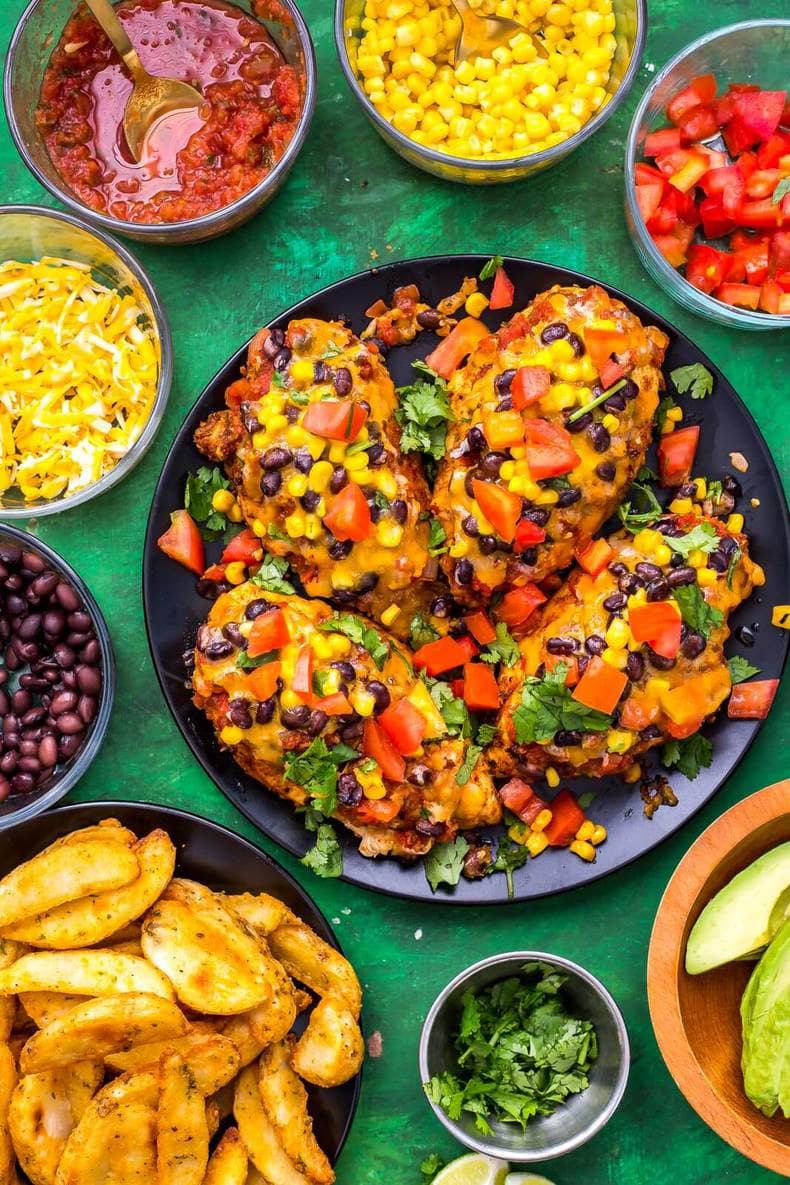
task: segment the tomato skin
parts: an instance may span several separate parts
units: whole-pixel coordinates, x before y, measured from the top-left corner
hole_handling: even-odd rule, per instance
[[[504,267],[498,267],[495,274],[494,282],[488,306],[493,310],[497,310],[511,307],[514,301],[514,285],[507,275]]]
[[[605,539],[597,539],[578,546],[574,553],[575,558],[581,567],[594,579],[607,567],[614,555],[614,551]]]
[[[577,468],[582,461],[573,447],[571,435],[563,427],[538,418],[525,421],[526,456],[532,481],[539,481],[546,478],[561,476]]]
[[[779,683],[779,679],[770,679],[753,682],[740,683],[733,687],[728,704],[728,717],[732,719],[765,719],[772,705]]]
[[[477,611],[464,617],[464,622],[472,636],[479,645],[485,646],[496,639],[496,632],[495,628],[486,614],[482,611]]]
[[[357,438],[368,417],[368,411],[357,403],[326,400],[322,400],[308,405],[303,418],[303,427],[318,436],[327,439],[350,442]]]
[[[519,368],[513,378],[510,390],[514,408],[519,411],[536,402],[549,393],[551,382],[551,376],[549,370],[542,366],[524,366]]]
[[[546,539],[546,533],[544,529],[537,524],[525,518],[520,520],[517,524],[513,541],[515,550],[520,552],[542,542]]]
[[[714,291],[713,296],[725,303],[754,310],[758,307],[760,296],[760,289],[749,284],[733,283],[724,283]]]
[[[363,799],[358,806],[354,808],[356,817],[359,821],[373,825],[380,824],[384,825],[392,821],[399,814],[400,807],[391,799],[383,798],[378,800]]]
[[[290,634],[283,611],[279,608],[274,608],[263,613],[255,619],[249,637],[247,652],[250,658],[279,649],[290,641]]]
[[[306,703],[311,705],[314,700],[313,686],[314,656],[312,646],[308,643],[300,648],[295,664],[292,685],[293,691]]]
[[[535,584],[529,583],[521,587],[510,590],[496,607],[494,613],[498,620],[510,626],[514,627],[523,625],[540,605],[546,602],[547,597]]]
[[[721,283],[729,273],[731,256],[705,244],[695,244],[689,249],[685,276],[688,281],[699,290],[709,294]]]
[[[448,336],[441,341],[425,360],[427,366],[445,379],[449,379],[463,360],[489,332],[485,325],[476,318],[466,317],[458,322]]]
[[[544,831],[550,846],[567,846],[575,839],[576,834],[586,818],[574,795],[569,790],[562,788],[548,806],[552,814],[552,819]]]
[[[683,139],[689,142],[699,141],[714,136],[718,132],[719,128],[714,109],[705,105],[698,105],[687,113],[680,122],[680,129]]]
[[[547,803],[535,793],[530,785],[521,778],[513,777],[498,790],[499,797],[504,807],[523,822],[530,826],[541,811],[547,808]]]
[[[648,157],[657,157],[667,152],[681,147],[682,140],[680,128],[665,128],[647,135],[643,148],[643,154]]]
[[[523,505],[523,499],[506,488],[473,477],[472,484],[475,499],[478,503],[485,517],[501,538],[507,542],[513,541]]]
[[[661,182],[652,182],[636,185],[635,194],[638,207],[645,223],[649,222],[659,208],[664,192],[663,178]]]
[[[736,228],[737,224],[735,218],[725,212],[721,196],[708,196],[699,204],[699,212],[702,220],[703,232],[706,238],[719,238],[728,234]]]
[[[400,782],[404,780],[406,768],[403,758],[382,728],[373,719],[367,719],[364,724],[362,749],[365,755],[373,758],[379,766],[383,777],[391,781]]]
[[[403,699],[389,705],[378,717],[377,722],[399,753],[404,755],[413,754],[419,747],[427,732],[427,723],[422,713],[407,699]]]
[[[755,92],[743,92],[735,94],[733,102],[735,114],[734,119],[738,121],[742,136],[750,136],[751,143],[768,141],[776,132],[780,124],[787,99],[787,91],[769,91],[759,89]]]
[[[497,710],[500,705],[500,698],[498,685],[492,668],[486,663],[466,663],[463,670],[463,700],[471,710]]]
[[[524,425],[518,410],[513,409],[499,412],[492,412],[486,415],[483,421],[482,429],[490,448],[496,451],[508,448],[513,445],[519,445],[523,442],[524,434]]]
[[[157,539],[157,545],[163,553],[200,577],[205,569],[205,551],[203,541],[198,526],[187,511],[182,509],[171,513],[171,526]]]
[[[680,648],[682,619],[677,605],[672,601],[656,601],[633,607],[629,612],[629,624],[635,640],[641,643],[648,643],[656,653],[667,659],[675,658]]]
[[[372,530],[372,521],[369,506],[359,486],[352,481],[336,496],[329,511],[324,517],[324,524],[338,540],[360,542],[368,538]]]
[[[254,697],[261,702],[268,700],[277,690],[281,672],[281,664],[278,660],[264,665],[250,672],[246,678],[245,685]]]
[[[241,562],[247,566],[258,561],[262,550],[261,540],[253,533],[251,529],[247,528],[235,536],[225,547],[220,558],[220,563],[225,564],[233,562]]]
[[[425,644],[414,653],[414,667],[419,668],[425,668],[429,675],[434,676],[464,665],[469,656],[467,650],[455,638],[447,636]]]
[[[700,426],[690,426],[661,437],[658,449],[658,459],[661,485],[666,488],[681,485],[689,476],[694,462],[699,440]]]
[[[603,661],[599,656],[593,655],[571,696],[589,708],[597,710],[607,715],[611,715],[628,683],[628,677],[621,671],[616,670]]]

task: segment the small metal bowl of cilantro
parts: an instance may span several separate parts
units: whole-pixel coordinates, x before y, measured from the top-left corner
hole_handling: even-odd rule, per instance
[[[426,1096],[440,1121],[466,1147],[513,1163],[528,1164],[563,1156],[586,1143],[604,1127],[620,1103],[628,1080],[630,1053],[628,1036],[622,1013],[605,987],[581,966],[559,956],[533,951],[522,951],[493,956],[474,964],[449,983],[433,1004],[422,1029],[419,1051],[420,1072]]]

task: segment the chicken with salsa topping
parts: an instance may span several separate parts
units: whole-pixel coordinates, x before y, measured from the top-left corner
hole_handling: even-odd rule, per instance
[[[625,529],[598,543],[594,562],[574,571],[545,609],[539,628],[521,642],[522,665],[505,672],[506,700],[499,723],[499,742],[488,754],[492,768],[506,773],[518,768],[536,776],[551,766],[562,776],[581,774],[595,777],[622,772],[649,749],[670,739],[681,740],[697,732],[730,694],[731,680],[723,648],[729,635],[728,616],[765,579],[761,568],[750,559],[745,535],[729,531],[718,518],[690,515],[665,517],[634,535]]]
[[[414,666],[428,666],[366,620],[349,613],[335,614],[324,602],[270,592],[252,579],[219,596],[197,634],[193,683],[195,704],[206,713],[221,740],[247,774],[301,807],[312,806],[326,816],[337,818],[360,837],[362,854],[417,857],[460,830],[498,821],[501,809],[484,762],[445,708],[465,710],[446,684],[419,677]]]
[[[499,617],[516,627],[529,606],[524,590],[570,564],[576,549],[590,539],[615,509],[642,464],[650,441],[667,339],[659,329],[643,325],[632,312],[598,286],[555,288],[541,295],[497,331],[478,340],[466,365],[455,371],[449,382],[453,419],[448,429],[446,458],[439,465],[433,505],[446,533],[450,551],[442,561],[455,597],[468,604],[486,605],[505,588],[518,591],[503,601]],[[536,604],[544,599],[536,589]]]

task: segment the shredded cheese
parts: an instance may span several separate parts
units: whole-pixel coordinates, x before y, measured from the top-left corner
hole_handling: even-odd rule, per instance
[[[152,334],[144,328],[144,312],[134,298],[95,281],[87,264],[49,257],[28,263],[9,261],[0,265],[0,492],[16,485],[26,500],[48,500],[84,489],[112,470],[140,436],[153,408],[159,371],[158,349]]]

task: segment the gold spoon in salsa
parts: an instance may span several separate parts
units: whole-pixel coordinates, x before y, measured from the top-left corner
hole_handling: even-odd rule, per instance
[[[461,28],[455,48],[454,59],[456,65],[472,57],[491,57],[494,49],[506,45],[519,33],[530,33],[525,27],[514,20],[496,16],[482,15],[474,11],[467,0],[450,0],[453,6],[461,18]],[[548,57],[548,52],[540,37],[530,37],[541,57]]]
[[[175,110],[191,109],[203,104],[203,97],[197,89],[181,81],[152,75],[143,67],[137,52],[128,37],[109,0],[84,0],[124,62],[134,82],[134,86],[124,111],[123,128],[128,146],[136,161],[140,161],[146,136],[154,123],[162,116]]]

